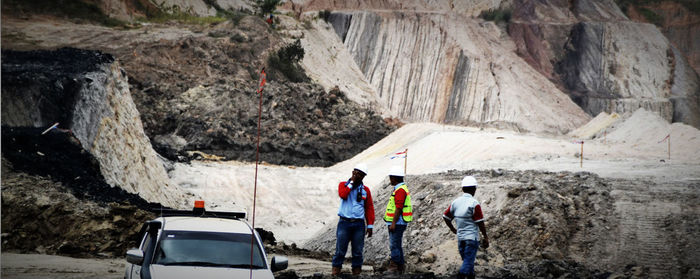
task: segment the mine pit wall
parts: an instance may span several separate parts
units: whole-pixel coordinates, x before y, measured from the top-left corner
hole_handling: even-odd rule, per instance
[[[573,27],[571,45],[572,50],[563,65],[566,86],[582,96],[585,110],[594,116],[603,111],[621,113],[633,111],[641,107],[658,113],[670,122],[673,116],[673,110],[670,100],[670,84],[673,78],[669,58],[669,43],[654,25],[629,22],[582,22]]]
[[[411,122],[431,122],[504,128],[522,131],[564,133],[584,123],[590,118],[547,79],[538,75],[528,64],[511,52],[507,43],[497,43],[500,30],[491,23],[484,23],[453,14],[444,14],[405,12],[384,13],[364,12],[332,13],[330,20],[339,37],[345,39],[343,43],[368,81],[375,89],[380,100],[396,115],[403,120]]]
[[[566,1],[550,2],[546,5],[532,1],[516,0],[513,5],[518,8],[513,10],[512,19],[508,26],[508,33],[515,43],[518,55],[539,72],[561,88],[590,115],[606,112],[627,113],[642,108],[656,112],[670,122],[680,122],[699,127],[700,111],[698,104],[697,74],[691,70],[683,51],[677,50],[655,25],[630,21],[611,0],[593,1],[585,0],[570,2]]]
[[[100,171],[109,185],[121,188],[131,193],[137,193],[146,200],[177,208],[185,206],[184,194],[169,183],[169,179],[161,161],[157,156],[143,130],[139,114],[131,98],[126,76],[116,61],[108,55],[86,51],[74,50],[79,55],[93,55],[107,57],[104,61],[88,70],[69,73],[42,73],[29,69],[23,72],[19,69],[15,74],[28,86],[23,88],[9,88],[3,83],[2,102],[2,125],[10,127],[49,127],[55,122],[61,122],[59,128],[71,130],[84,149],[93,155],[99,162]],[[72,51],[63,49],[53,55],[65,55]],[[3,81],[10,74],[3,69]],[[5,64],[5,53],[3,53],[3,68],[10,67]],[[61,71],[60,67],[77,67],[61,65],[54,72]],[[27,61],[26,63],[53,63],[47,62]],[[44,57],[52,55],[44,53]]]

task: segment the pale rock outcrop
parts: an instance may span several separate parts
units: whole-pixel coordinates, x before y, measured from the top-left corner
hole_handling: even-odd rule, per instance
[[[446,13],[450,12],[457,13],[467,16],[477,16],[483,11],[496,9],[503,6],[509,6],[512,0],[464,0],[456,1],[434,0],[360,0],[353,1],[336,0],[288,0],[282,6],[281,8],[303,12],[310,11],[326,10],[337,11],[349,10],[380,11],[394,11],[409,12],[432,13]]]
[[[671,88],[671,93],[670,100],[674,106],[673,117],[673,122],[682,122],[695,127],[700,127],[700,79],[697,74],[689,64],[683,57],[681,53],[676,47],[672,47],[673,55],[673,82]]]
[[[162,163],[158,158],[143,130],[139,114],[131,98],[127,78],[117,62],[109,55],[96,52],[73,49],[62,49],[48,53],[34,52],[25,55],[28,62],[18,62],[23,58],[11,59],[18,64],[7,64],[3,52],[3,75],[9,75],[10,84],[3,84],[2,97],[2,125],[10,127],[49,127],[55,122],[59,122],[59,128],[70,132],[80,143],[84,149],[95,157],[99,164],[100,171],[107,183],[114,187],[119,187],[131,193],[137,193],[146,200],[177,208],[185,205],[185,195],[171,184]],[[57,57],[55,61],[50,61],[52,56]]]
[[[342,41],[337,32],[343,32],[342,27],[339,31],[336,26],[345,26],[345,31],[350,23],[351,15],[332,13],[331,18],[339,23],[338,25],[331,25],[321,20],[313,21],[313,28],[306,30],[297,30],[305,35],[300,39],[306,54],[302,62],[308,76],[323,86],[325,90],[330,91],[337,87],[341,92],[346,92],[349,99],[364,107],[368,107],[386,117],[393,117],[392,113],[378,98],[375,90],[369,83],[356,64],[351,62],[353,57],[344,46]],[[295,25],[291,24],[285,28],[293,29]],[[287,22],[286,17],[280,17],[282,22]]]
[[[629,21],[613,1],[566,1],[550,0],[545,2],[517,0],[514,5],[513,19],[508,27],[510,36],[515,41],[518,54],[543,75],[563,89],[589,114],[596,115],[602,112],[615,113],[631,112],[641,108],[656,112],[668,121],[682,121],[692,125],[700,115],[697,105],[698,93],[692,85],[696,83],[697,77],[683,69],[676,69],[677,65],[687,65],[685,57],[674,52],[667,38],[653,25]]]
[[[700,15],[689,10],[686,5],[673,1],[663,1],[656,3],[654,2],[644,3],[637,4],[652,11],[660,17],[659,27],[664,34],[675,47],[679,49],[696,73],[700,73],[700,35]],[[631,20],[645,22],[649,22],[640,12],[637,6],[629,6],[626,11]]]
[[[203,16],[212,16],[216,15],[216,9],[202,0],[158,0],[160,1],[155,1],[156,5],[162,10],[166,12],[183,12],[196,15]]]
[[[245,0],[215,0],[211,1],[199,0],[141,0],[137,1],[121,0],[98,0],[94,2],[104,14],[112,18],[126,21],[130,21],[140,17],[144,17],[146,10],[154,11],[158,10],[169,13],[183,12],[198,16],[217,16],[217,9],[230,10],[238,10],[243,9],[252,10],[250,3]]]
[[[425,121],[509,128],[522,131],[564,133],[587,121],[589,117],[565,95],[513,53],[514,47],[511,41],[502,41],[501,31],[493,24],[455,14],[354,12],[350,14],[350,25],[347,24],[348,15],[330,17],[339,38],[345,33],[344,45],[353,56],[355,62],[377,92],[379,98],[401,119],[414,122]]]

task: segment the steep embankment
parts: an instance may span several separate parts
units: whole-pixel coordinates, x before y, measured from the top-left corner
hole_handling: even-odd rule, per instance
[[[697,1],[671,0],[665,1],[650,1],[646,2],[628,1],[619,1],[624,3],[621,8],[629,16],[631,20],[656,24],[673,45],[680,50],[682,54],[687,60],[696,73],[700,73],[700,41],[697,36],[700,32],[700,5]]]
[[[3,251],[33,252],[79,256],[118,256],[136,245],[139,224],[153,216],[143,210],[165,206],[183,207],[186,196],[170,184],[162,164],[153,150],[141,127],[139,116],[129,94],[125,77],[118,63],[109,55],[98,52],[73,49],[62,49],[54,51],[20,52],[2,51],[2,217]],[[55,122],[59,122],[58,128],[42,133]]]
[[[97,52],[69,49],[62,49],[55,51],[44,51],[26,52],[2,51],[2,127],[16,127],[47,128],[58,122],[58,128],[54,131],[71,134],[80,146],[98,161],[99,170],[106,183],[133,193],[139,193],[144,199],[173,207],[185,206],[185,198],[182,193],[171,185],[162,163],[153,150],[142,128],[138,112],[132,101],[125,76],[118,63],[109,55]],[[10,141],[2,147],[18,149]],[[55,155],[60,149],[44,155],[49,156]],[[34,159],[42,160],[40,155]]]
[[[402,11],[393,13],[387,12],[333,12],[328,19],[339,37],[370,85],[374,88],[379,99],[398,117],[410,121],[426,121],[508,128],[524,131],[563,133],[585,122],[588,118],[570,99],[516,56],[508,42],[502,42],[502,33],[496,25],[450,13]],[[319,71],[313,67],[309,67],[310,72]]]
[[[630,21],[612,1],[594,1],[554,2],[549,5],[527,1],[515,1],[512,19],[508,26],[509,34],[517,46],[517,53],[542,74],[562,88],[589,114],[596,115],[601,112],[632,112],[641,107],[662,115],[667,121],[681,122],[700,128],[700,91],[697,86],[698,78],[696,73],[687,67],[687,61],[656,26]]]

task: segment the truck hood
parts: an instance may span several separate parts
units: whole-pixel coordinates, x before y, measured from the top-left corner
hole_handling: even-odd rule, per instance
[[[152,279],[176,279],[180,278],[184,279],[201,278],[215,279],[248,278],[250,275],[250,269],[212,267],[178,266],[150,265]],[[252,273],[252,278],[261,279],[274,279],[272,272],[266,269],[254,269]]]

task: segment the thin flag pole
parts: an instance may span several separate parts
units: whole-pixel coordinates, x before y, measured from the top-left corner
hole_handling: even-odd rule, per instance
[[[407,172],[407,147],[404,152],[405,153],[404,156],[404,176]]]
[[[252,279],[253,259],[254,246],[255,232],[255,215],[256,205],[257,183],[258,172],[259,158],[259,152],[261,124],[262,100],[262,93],[264,85],[266,81],[266,75],[264,67],[261,71],[260,79],[259,88],[257,92],[259,96],[259,106],[258,115],[257,136],[256,151],[255,170],[255,176],[254,187],[253,202],[251,234],[250,267],[250,278]]]

